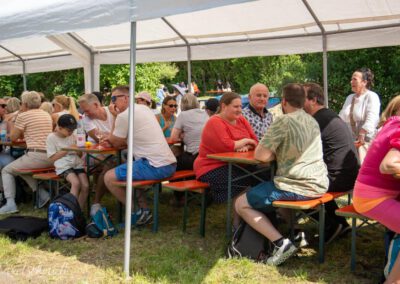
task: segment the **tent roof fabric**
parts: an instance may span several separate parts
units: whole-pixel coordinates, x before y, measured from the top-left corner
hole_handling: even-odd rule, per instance
[[[112,64],[129,63],[130,19],[137,20],[137,62],[187,61],[186,43],[180,36],[181,34],[191,47],[191,59],[196,60],[318,52],[323,51],[322,34],[327,37],[327,51],[398,45],[400,41],[400,0],[268,0],[251,1],[209,0],[176,1],[158,0],[100,0],[76,1],[68,0],[40,0],[32,2],[0,0],[0,6],[7,8],[0,11],[0,45],[6,48],[26,60],[26,71],[30,73],[82,67],[93,54],[95,64]],[[20,58],[0,48],[0,75],[22,73]],[[179,36],[166,22],[170,23],[180,34]]]

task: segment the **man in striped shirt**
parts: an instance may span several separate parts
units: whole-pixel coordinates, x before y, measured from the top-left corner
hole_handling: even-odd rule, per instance
[[[52,119],[48,113],[40,109],[41,101],[40,95],[36,91],[24,92],[21,96],[22,105],[21,110],[16,119],[14,127],[11,130],[10,137],[13,142],[20,138],[24,137],[27,145],[27,153],[1,170],[5,197],[7,202],[4,206],[0,208],[0,214],[8,214],[18,212],[15,202],[16,186],[15,181],[16,169],[25,169],[46,168],[54,165],[48,160],[46,150],[46,141],[47,137],[52,131]],[[39,189],[39,207],[43,207],[49,199],[49,194],[43,189]],[[33,191],[37,191],[37,185],[34,179],[28,175],[20,175],[26,181]]]

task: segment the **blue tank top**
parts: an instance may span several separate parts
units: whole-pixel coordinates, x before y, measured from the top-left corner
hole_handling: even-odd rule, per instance
[[[171,132],[173,128],[175,122],[175,118],[173,115],[171,118],[171,122],[172,122],[170,126],[165,130],[164,131],[164,136],[167,138],[171,136]],[[165,127],[165,121],[163,116],[161,113],[160,118],[160,125],[162,129]]]

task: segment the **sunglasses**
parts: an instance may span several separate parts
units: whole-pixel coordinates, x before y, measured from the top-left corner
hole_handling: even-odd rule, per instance
[[[0,104],[0,107],[5,108],[7,107],[7,104]]]
[[[176,108],[179,106],[175,104],[171,104],[169,105],[168,106],[168,107],[172,108]]]
[[[117,98],[121,97],[125,97],[125,95],[117,95],[115,96],[111,96],[111,102],[114,103],[116,102]]]

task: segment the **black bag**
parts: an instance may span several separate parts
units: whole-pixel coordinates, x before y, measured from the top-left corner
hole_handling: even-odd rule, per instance
[[[252,259],[256,261],[264,261],[267,255],[269,244],[268,240],[261,234],[256,231],[244,221],[242,221],[234,233],[231,241],[228,245],[227,252],[227,258],[240,257],[246,257]]]
[[[16,240],[25,241],[29,237],[35,238],[41,235],[42,232],[47,231],[48,227],[48,223],[46,218],[40,218],[28,216],[10,216],[0,221],[0,232],[5,234],[11,238]]]

